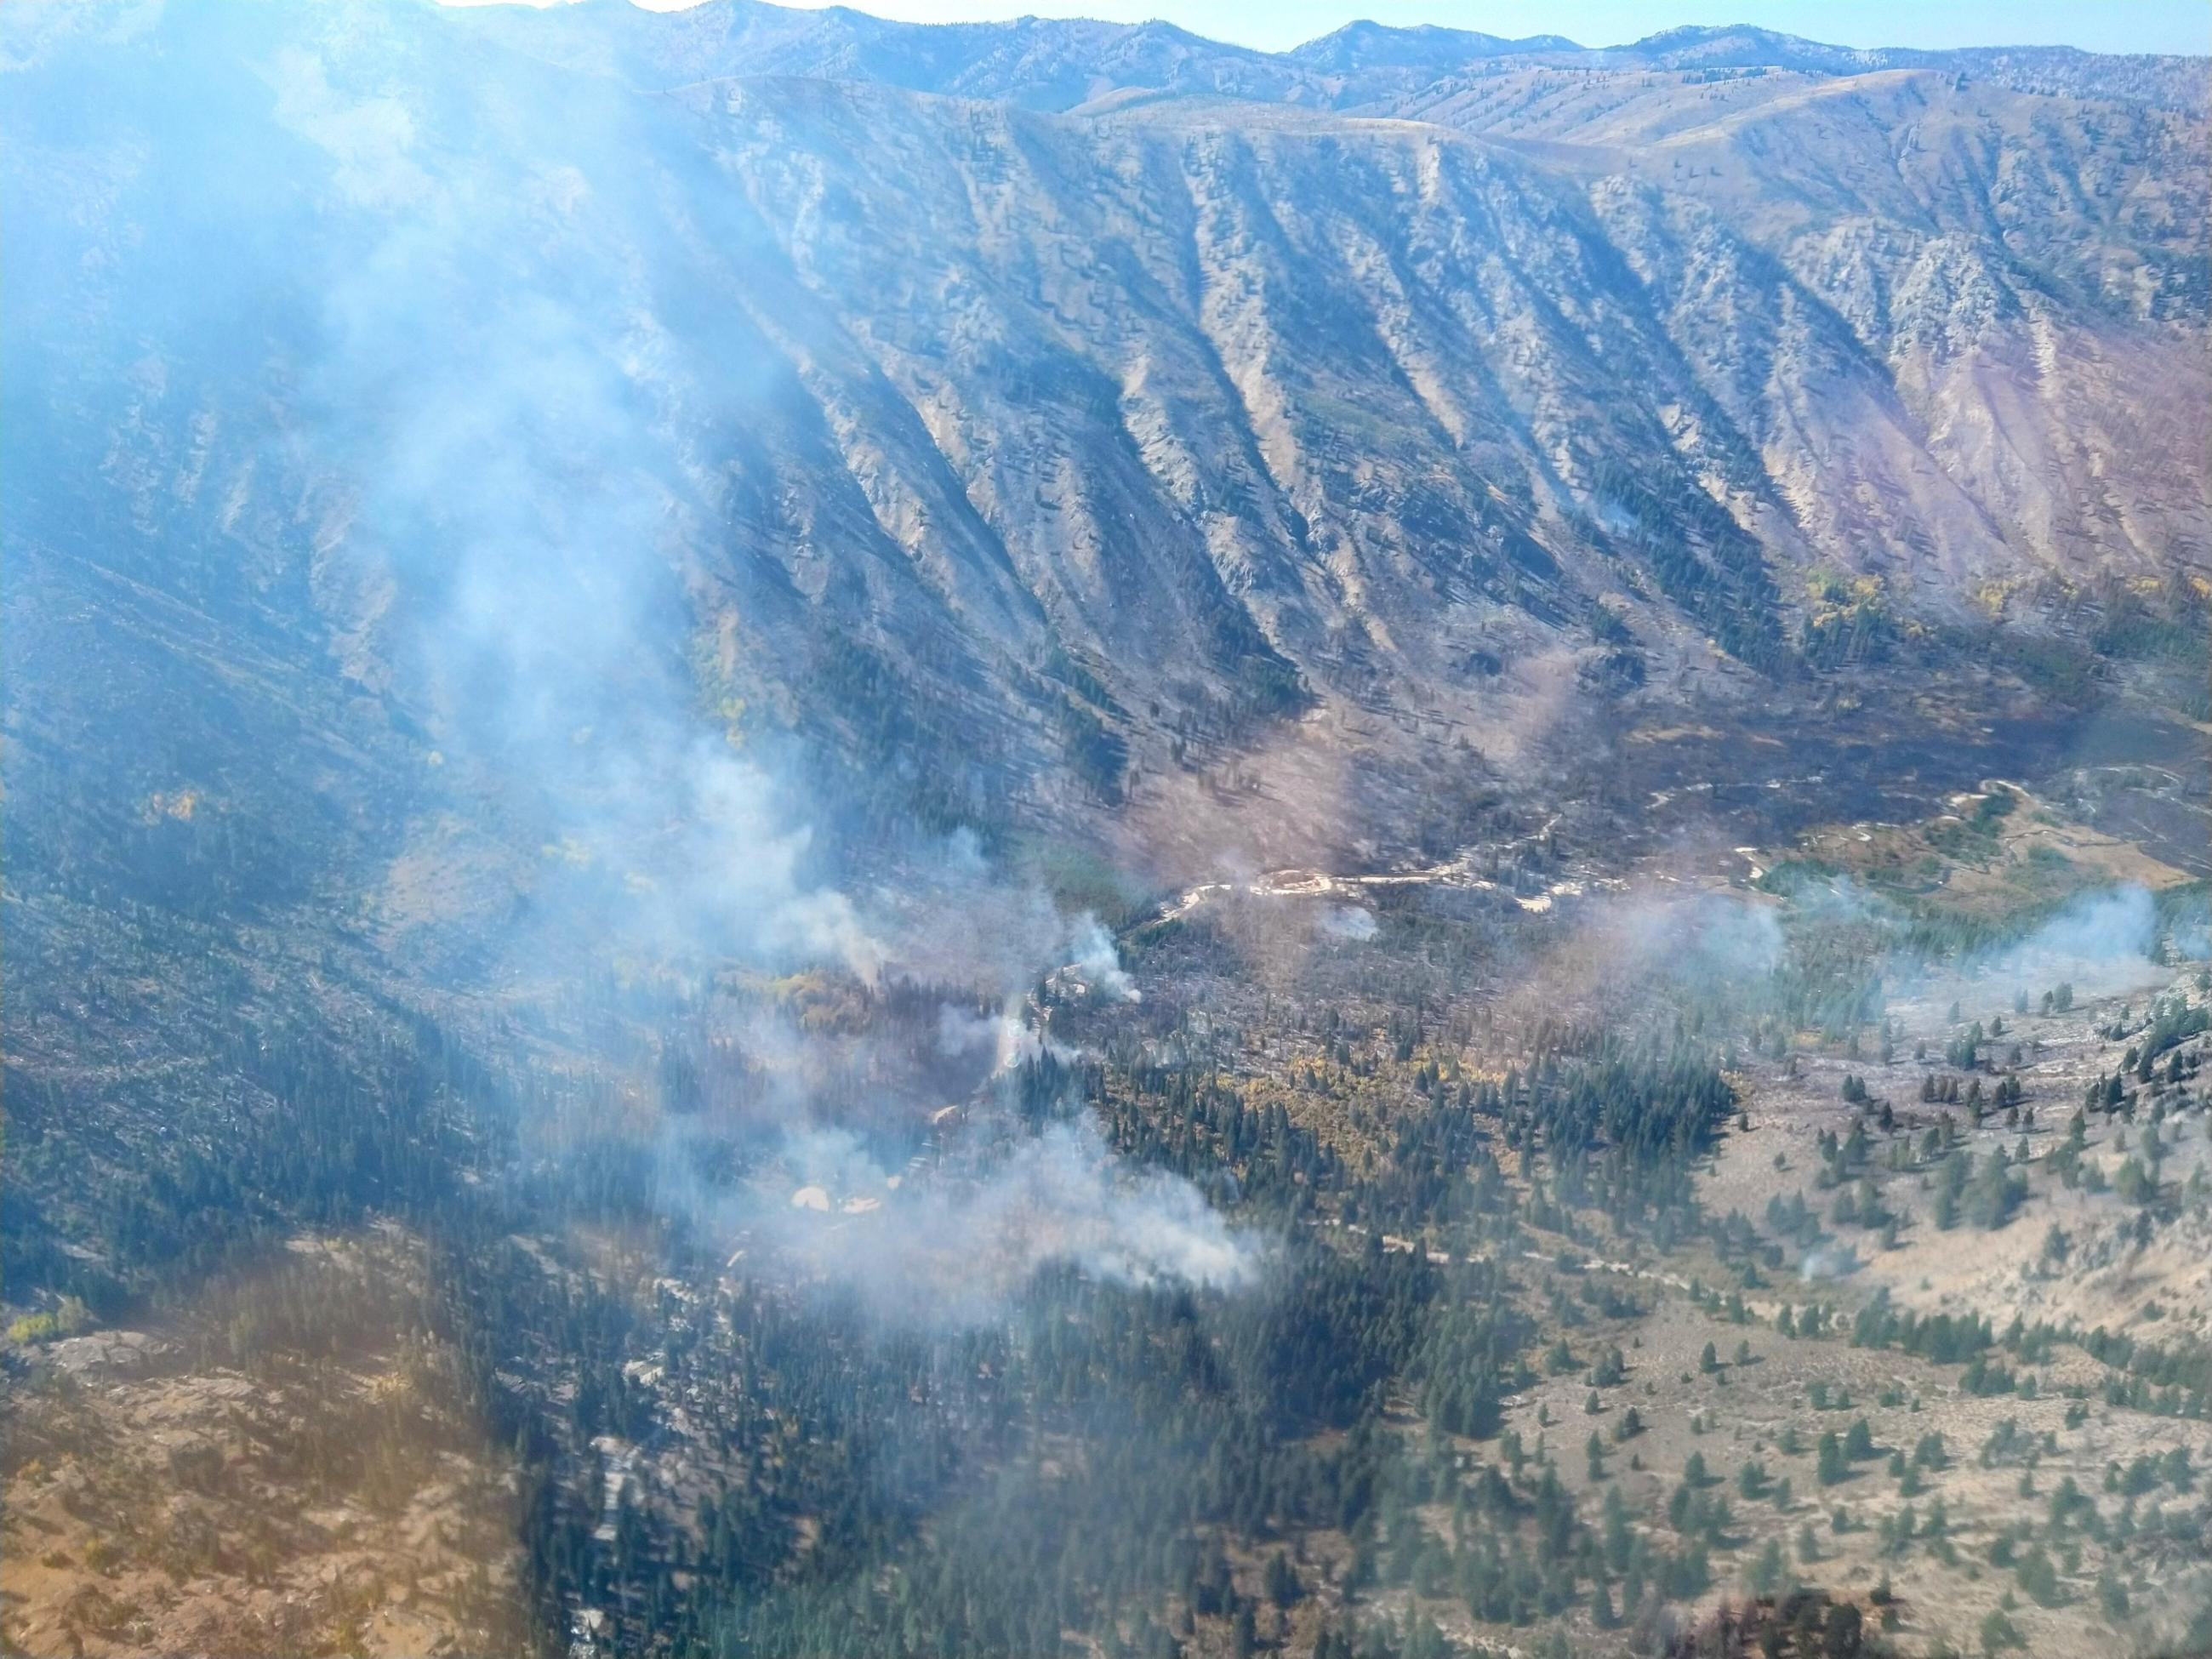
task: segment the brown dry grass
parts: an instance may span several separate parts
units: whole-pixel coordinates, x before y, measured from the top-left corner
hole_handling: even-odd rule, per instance
[[[106,1333],[45,1352],[39,1372],[9,1399],[0,1626],[10,1650],[33,1654],[422,1655],[524,1653],[530,1640],[517,1589],[513,1479],[460,1407],[444,1354],[394,1316],[416,1294],[417,1251],[404,1237],[389,1232],[362,1241],[301,1241],[276,1272],[212,1287],[204,1309],[131,1344]],[[323,1328],[285,1328],[286,1358],[256,1337],[256,1309],[289,1297]],[[298,1363],[301,1335],[318,1360]]]

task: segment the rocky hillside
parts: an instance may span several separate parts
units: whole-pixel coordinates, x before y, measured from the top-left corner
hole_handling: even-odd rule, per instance
[[[1791,677],[1925,623],[2046,626],[2052,597],[2116,580],[2154,594],[2205,568],[2205,129],[2181,96],[2075,97],[2157,68],[2041,54],[2038,91],[1972,55],[1926,67],[1745,33],[1676,33],[1615,54],[1357,27],[1284,58],[1232,52],[1164,29],[1040,23],[917,32],[858,17],[717,3],[670,18],[612,5],[464,15],[398,5],[338,16],[36,15],[13,25],[9,189],[19,228],[52,255],[16,288],[9,344],[15,412],[43,415],[16,489],[17,597],[86,587],[84,627],[181,605],[94,684],[64,605],[28,605],[17,669],[46,688],[25,738],[84,694],[86,720],[149,725],[196,659],[179,619],[302,663],[318,690],[389,736],[447,719],[407,642],[440,587],[435,546],[470,446],[575,397],[589,405],[560,435],[611,463],[587,477],[543,445],[503,462],[508,489],[619,540],[656,571],[650,628],[702,710],[751,732],[798,732],[870,775],[932,763],[933,811],[957,819],[1042,774],[1047,801],[1118,800],[1145,775],[1305,712],[1364,702],[1423,710],[1498,758],[1540,710]],[[380,404],[399,362],[440,374],[441,411]],[[445,420],[428,477],[393,477],[391,455]],[[193,71],[185,93],[131,83],[150,57]],[[428,282],[441,310],[398,314],[400,281]],[[173,765],[129,799],[180,784]]]
[[[687,809],[642,812],[707,741],[793,779],[817,858],[911,832],[1073,830],[1158,878],[1206,878],[1221,861],[1449,855],[1499,801],[1605,758],[1612,735],[1698,708],[1757,719],[1896,693],[1961,663],[2078,714],[2084,686],[2201,647],[2208,412],[2205,127],[2180,96],[2079,97],[2158,67],[2040,54],[2043,91],[1978,58],[1910,64],[1743,33],[1666,35],[1622,53],[1357,27],[1285,58],[1229,51],[1165,29],[1038,23],[919,33],[851,15],[718,3],[665,18],[616,4],[477,13],[397,3],[325,11],[30,9],[8,18],[5,206],[21,246],[6,321],[11,890],[41,896],[16,928],[28,960],[53,943],[57,998],[179,925],[270,994],[338,995],[268,963],[324,950],[338,918],[362,948],[405,953],[514,913],[584,819],[663,848]],[[21,1006],[19,1031],[139,1024],[147,974],[112,1000]]]

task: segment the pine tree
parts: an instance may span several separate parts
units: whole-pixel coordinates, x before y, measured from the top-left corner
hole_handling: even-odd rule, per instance
[[[1838,1485],[1848,1477],[1848,1471],[1840,1441],[1832,1430],[1823,1433],[1819,1444],[1817,1467],[1817,1477],[1822,1486]]]

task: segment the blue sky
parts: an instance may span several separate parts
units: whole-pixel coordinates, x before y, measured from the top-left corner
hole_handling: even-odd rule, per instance
[[[1537,33],[1561,33],[1589,46],[1620,44],[1680,23],[1747,23],[1848,46],[1937,48],[1997,44],[2068,44],[2102,52],[2206,52],[2212,50],[2212,0],[861,0],[854,9],[913,21],[936,21],[1000,18],[1027,13],[1136,21],[1162,16],[1203,35],[1273,50],[1285,48],[1362,16],[1396,25],[1429,23],[1516,37]],[[684,0],[656,0],[662,8]]]

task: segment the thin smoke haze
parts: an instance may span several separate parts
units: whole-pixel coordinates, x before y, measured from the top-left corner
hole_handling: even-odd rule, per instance
[[[331,556],[362,566],[392,590],[385,642],[438,746],[441,778],[491,804],[538,857],[526,875],[529,907],[490,951],[497,975],[573,999],[562,983],[617,957],[697,980],[734,967],[784,975],[828,969],[871,987],[891,978],[958,983],[1002,1012],[975,1016],[948,1003],[932,1036],[884,1032],[872,1041],[987,1058],[991,1074],[1066,1049],[1024,1018],[1024,992],[1053,972],[1109,1003],[1141,998],[1104,926],[994,872],[970,835],[910,848],[899,890],[851,894],[829,883],[811,824],[823,814],[790,763],[738,748],[708,723],[690,667],[665,641],[699,629],[688,583],[728,508],[708,457],[759,416],[776,391],[734,335],[720,361],[677,360],[659,308],[684,303],[684,225],[658,221],[605,174],[655,150],[623,99],[507,112],[515,142],[467,154],[431,142],[405,111],[296,49],[268,64],[280,119],[325,153],[369,240],[332,273],[313,379],[326,451],[357,458],[345,535]],[[884,1308],[981,1307],[1056,1258],[1134,1284],[1164,1277],[1231,1286],[1250,1278],[1254,1257],[1192,1188],[1170,1176],[1124,1170],[1094,1127],[1078,1120],[991,1155],[980,1179],[922,1191],[872,1164],[856,1140],[823,1121],[802,1080],[834,1065],[799,1022],[745,1033],[749,1053],[775,1059],[787,1166],[801,1186],[869,1206],[845,1234],[824,1233],[775,1192],[717,1195],[683,1173],[682,1133],[657,1129],[658,1200],[687,1218],[772,1238],[815,1270],[884,1284],[884,1261],[919,1263]],[[599,246],[633,250],[630,262],[586,255]]]

